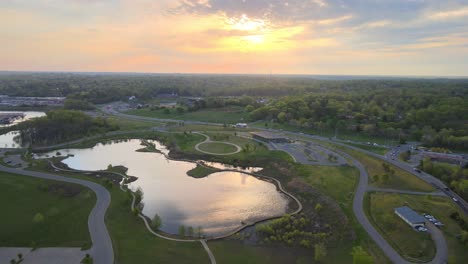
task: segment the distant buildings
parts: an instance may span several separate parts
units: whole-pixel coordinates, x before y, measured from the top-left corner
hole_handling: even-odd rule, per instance
[[[423,151],[425,152],[422,152],[423,157],[427,157],[431,159],[431,160],[456,164],[461,165],[459,166],[464,166],[468,161],[464,156],[456,154],[452,154],[435,152]]]
[[[4,95],[0,95],[0,106],[60,106],[64,104],[65,98],[66,97],[21,97]]]
[[[252,137],[257,140],[263,141],[264,142],[281,143],[285,143],[289,142],[288,138],[285,137],[274,133],[263,131],[261,132],[251,132]]]

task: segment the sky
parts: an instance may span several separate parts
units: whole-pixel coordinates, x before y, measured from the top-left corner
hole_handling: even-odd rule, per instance
[[[468,0],[257,0],[4,0],[0,0],[0,70],[7,71],[151,72],[160,73],[217,73],[367,75],[468,76]]]

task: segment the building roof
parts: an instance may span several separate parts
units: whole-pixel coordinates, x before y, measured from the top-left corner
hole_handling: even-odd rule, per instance
[[[270,139],[285,139],[285,137],[281,135],[276,134],[269,132],[264,131],[261,131],[257,132],[251,132],[252,135],[255,135],[263,138]]]
[[[395,212],[399,214],[400,216],[404,218],[408,221],[414,224],[421,223],[425,222],[426,220],[423,216],[419,214],[412,209],[406,206],[402,206],[404,207],[395,208]]]

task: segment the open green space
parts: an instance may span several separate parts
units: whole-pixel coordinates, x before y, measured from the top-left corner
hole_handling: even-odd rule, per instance
[[[417,259],[423,261],[431,260],[435,253],[435,248],[429,234],[416,232],[400,218],[394,212],[394,208],[406,205],[410,207],[418,212],[431,214],[439,220],[445,225],[441,229],[447,242],[449,253],[449,263],[464,263],[468,257],[468,253],[465,246],[459,242],[456,236],[461,233],[461,229],[457,223],[450,217],[451,213],[458,212],[463,216],[463,212],[446,197],[424,196],[386,193],[377,193],[371,192],[366,197],[366,212],[373,224],[384,236],[394,248],[409,259]]]
[[[359,148],[365,150],[376,153],[376,154],[383,155],[388,151],[388,149],[384,147],[376,146],[365,144],[360,144],[348,142],[345,143],[345,144]]]
[[[416,261],[426,262],[431,260],[434,256],[436,251],[434,243],[431,238],[430,234],[426,232],[417,232],[393,212],[395,208],[406,205],[405,200],[397,195],[377,194],[371,193],[367,194],[369,197],[368,215],[369,215],[373,225],[399,253],[403,257],[411,261],[418,260]]]
[[[94,193],[90,190],[78,185],[40,179],[19,175],[8,174],[1,172],[0,177],[0,207],[4,213],[0,218],[0,246],[19,247],[89,247],[91,243],[87,222],[89,214],[96,201]]]
[[[207,176],[220,170],[216,169],[214,169],[214,168],[197,165],[194,169],[188,171],[187,174],[188,175],[195,178],[202,178]]]
[[[119,264],[148,263],[208,263],[209,261],[207,253],[199,242],[176,242],[163,239],[152,235],[146,228],[142,220],[133,214],[130,209],[131,200],[129,194],[122,191],[117,187],[111,189],[112,201],[107,213],[106,223],[112,239],[114,251]]]
[[[386,162],[370,156],[358,151],[342,147],[338,147],[349,154],[355,158],[364,165],[369,175],[369,185],[374,187],[396,189],[420,191],[428,191],[426,192],[434,191],[434,187],[412,174],[405,171],[397,167]],[[383,164],[387,164],[392,172],[385,171]],[[389,178],[375,177],[377,175],[379,176],[387,173],[388,177]]]
[[[191,112],[184,110],[183,112],[179,112],[175,109],[171,109],[169,108],[165,109],[153,110],[147,108],[141,109],[131,110],[125,113],[127,114],[148,117],[167,119],[187,120],[208,122],[217,123],[223,123],[234,124],[240,122],[246,122],[248,115],[248,113],[244,111],[244,108],[235,106],[228,106],[230,107],[219,108],[215,108],[199,110]]]
[[[284,123],[272,122],[260,121],[251,124],[252,127],[267,128],[292,132],[298,132],[306,134],[323,136],[324,137],[335,137],[335,131],[330,129],[315,129],[306,127],[302,127]],[[338,139],[355,141],[365,143],[369,142],[374,143],[388,145],[395,145],[399,143],[397,139],[391,139],[382,137],[366,135],[367,134],[357,133],[339,133],[336,135]]]
[[[212,153],[221,154],[225,154],[232,153],[237,151],[237,149],[235,146],[228,144],[227,144],[220,142],[205,142],[207,143],[203,143],[198,146],[200,150]]]
[[[320,166],[302,165],[297,167],[298,174],[304,177],[307,183],[318,188],[326,193],[343,205],[347,206],[351,206],[355,185],[359,176],[359,172],[356,168],[347,166]]]
[[[359,176],[359,172],[356,168],[348,166],[323,166],[301,165],[296,165],[295,173],[300,177],[304,178],[307,183],[320,190],[325,194],[333,198],[339,205],[350,221],[355,235],[355,241],[351,242],[343,242],[329,249],[329,253],[325,263],[351,263],[351,253],[354,246],[361,246],[367,250],[372,256],[375,263],[389,263],[389,261],[382,251],[368,235],[355,218],[352,208],[354,193]]]

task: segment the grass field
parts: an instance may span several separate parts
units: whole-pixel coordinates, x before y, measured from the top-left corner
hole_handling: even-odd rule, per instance
[[[192,112],[188,112],[186,111],[182,113],[177,112],[175,109],[170,109],[170,113],[165,113],[164,110],[157,110],[143,109],[131,110],[125,113],[128,114],[142,116],[147,117],[151,117],[168,119],[187,120],[193,120],[206,122],[219,123],[223,123],[234,124],[240,122],[246,122],[248,115],[242,107],[230,106],[230,107],[211,109],[205,109]]]
[[[187,172],[187,176],[188,175],[195,178],[202,178],[208,176],[208,175],[216,172],[219,171],[218,169],[197,165],[195,168]]]
[[[229,144],[225,144],[220,142],[209,142],[201,144],[198,146],[200,150],[212,153],[222,154],[231,153],[232,153],[238,150],[237,149],[235,146]]]
[[[155,236],[149,233],[144,225],[143,221],[135,216],[130,210],[130,199],[128,195],[117,188],[113,188],[111,191],[112,198],[111,205],[107,213],[106,222],[113,241],[113,247],[119,264],[148,263],[208,263],[209,261],[207,254],[200,243],[175,242],[162,239]]]
[[[136,130],[152,128],[152,127],[159,126],[163,125],[163,123],[151,121],[144,121],[132,120],[119,117],[115,116],[109,116],[106,118],[110,121],[115,123],[119,125],[120,130]]]
[[[378,159],[367,155],[358,151],[345,148],[340,148],[361,162],[365,167],[369,175],[369,185],[374,187],[385,188],[408,190],[421,191],[434,191],[434,189],[431,185],[427,183],[415,176],[393,165],[389,164],[390,168],[395,171],[395,175],[390,176],[388,180],[384,182],[380,181],[373,181],[372,178],[375,175],[380,175],[385,173],[382,163],[385,162]]]
[[[422,234],[414,231],[406,223],[393,213],[393,208],[406,205],[421,213],[429,213],[446,225],[441,229],[447,242],[449,251],[449,263],[465,263],[468,258],[468,252],[465,246],[458,242],[456,236],[462,231],[458,225],[449,215],[453,212],[457,211],[462,215],[464,214],[447,197],[432,197],[412,195],[408,195],[384,193],[370,193],[366,199],[369,201],[367,211],[371,215],[371,220],[376,227],[388,238],[395,248],[406,255],[423,260],[428,260],[434,253],[434,248],[433,243],[428,234]],[[423,253],[428,256],[422,257]]]
[[[238,162],[243,163],[248,162],[250,166],[256,165],[260,166],[266,162],[273,162],[277,160],[281,160],[292,161],[291,157],[286,153],[282,151],[270,151],[262,144],[248,139],[239,137],[234,135],[235,132],[218,131],[220,132],[203,132],[209,136],[211,140],[218,141],[226,141],[240,146],[243,150],[237,154],[222,156],[210,156],[209,158],[219,162],[236,165],[243,165]],[[195,149],[196,144],[205,140],[205,137],[194,133],[180,133],[176,134],[163,134],[169,138],[169,141],[175,141],[181,151],[188,154],[203,155],[203,154]]]
[[[87,224],[88,216],[96,200],[93,192],[81,186],[59,182],[38,179],[25,176],[2,173],[0,175],[0,207],[4,213],[0,218],[0,246],[33,247],[86,247],[91,245],[90,237]],[[43,221],[32,221],[39,212],[43,217]]]
[[[345,207],[351,206],[355,185],[359,176],[359,171],[355,168],[347,166],[318,166],[302,165],[297,168],[299,175],[304,175],[307,183],[320,189],[329,195]]]
[[[261,121],[263,122],[255,122],[251,127],[268,128],[275,129],[294,132],[302,132],[307,134],[323,136],[324,137],[335,137],[335,131],[328,129],[320,130],[308,128],[303,128],[287,124],[283,124],[274,122],[267,122]],[[398,145],[398,139],[388,139],[380,137],[370,136],[360,133],[354,133],[350,134],[344,133],[338,133],[337,136],[338,139],[349,140],[366,143],[369,142],[376,143],[384,145]],[[265,123],[269,124],[265,127]]]
[[[388,150],[387,148],[376,146],[364,144],[355,144],[357,143],[346,142],[345,144],[366,150],[372,152],[373,152],[380,155],[384,155]]]
[[[340,206],[350,221],[356,235],[356,241],[353,243],[344,243],[334,248],[329,249],[330,253],[325,263],[352,263],[351,253],[353,245],[360,245],[368,251],[374,257],[375,263],[389,263],[389,261],[380,249],[367,234],[355,218],[352,209],[352,205],[355,187],[359,176],[359,172],[356,168],[347,166],[322,166],[298,165],[297,170],[297,174],[305,179],[307,183],[333,198]]]
[[[406,223],[394,213],[393,209],[405,205],[406,203],[405,199],[396,195],[390,194],[370,193],[366,199],[369,199],[369,215],[373,225],[379,232],[383,234],[387,241],[404,257],[411,261],[416,260],[424,262],[430,261],[435,256],[435,246],[429,233],[425,232],[416,232]]]

